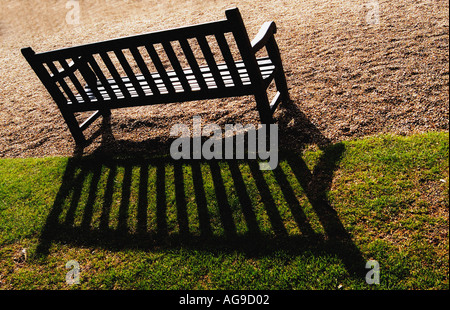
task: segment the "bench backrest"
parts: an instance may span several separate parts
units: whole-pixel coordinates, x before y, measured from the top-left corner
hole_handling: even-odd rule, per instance
[[[95,87],[98,79],[111,99],[118,98],[106,79],[112,77],[125,97],[131,97],[111,56],[115,56],[129,80],[139,95],[144,95],[134,71],[128,60],[131,56],[154,94],[161,92],[156,85],[145,60],[149,56],[155,68],[167,89],[168,94],[175,93],[175,89],[170,81],[161,59],[154,45],[162,45],[164,51],[182,86],[184,91],[192,91],[183,71],[183,67],[173,47],[174,43],[181,47],[184,56],[200,87],[199,92],[207,92],[208,88],[202,75],[198,60],[189,43],[190,39],[196,39],[218,89],[226,90],[214,56],[206,36],[214,36],[224,60],[229,70],[235,86],[242,85],[229,44],[225,34],[231,33],[234,38],[240,57],[245,64],[251,83],[256,85],[261,82],[261,77],[242,18],[237,8],[226,10],[226,19],[207,23],[132,36],[39,53],[35,53],[31,48],[22,48],[22,53],[60,108],[64,108],[69,99],[74,104],[80,103],[74,94],[78,93],[86,103],[92,101],[83,88],[83,84],[87,84],[94,93],[96,98],[103,98]],[[143,56],[143,49],[148,55]]]

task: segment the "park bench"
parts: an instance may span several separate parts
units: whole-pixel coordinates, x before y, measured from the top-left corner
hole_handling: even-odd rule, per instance
[[[36,53],[29,47],[20,50],[59,108],[76,144],[84,144],[87,140],[82,132],[99,117],[109,115],[111,109],[169,103],[250,95],[254,96],[261,123],[268,124],[273,122],[273,114],[279,103],[289,101],[289,95],[278,47],[274,37],[276,26],[274,22],[265,22],[252,42],[250,41],[240,13],[236,7],[225,11],[226,19],[211,22],[132,36],[44,52]],[[222,62],[217,63],[207,38],[212,36],[216,40],[222,55]],[[202,66],[190,45],[191,38],[196,40],[206,62]],[[161,45],[172,67],[170,71],[166,69],[154,45]],[[274,97],[269,103],[267,88],[274,79],[277,91]],[[80,124],[76,117],[78,112],[95,111],[92,115]],[[239,59],[230,51],[231,46],[225,35],[233,36]],[[141,74],[136,74],[124,53],[131,54]],[[189,66],[183,67],[176,54],[182,51]],[[145,48],[153,65],[154,72],[148,67],[148,60],[142,55]],[[256,53],[265,47],[267,52],[264,57],[257,57]],[[125,75],[118,73],[117,60],[120,64]],[[181,51],[174,49],[175,41]],[[112,60],[111,55],[115,55],[116,61]]]

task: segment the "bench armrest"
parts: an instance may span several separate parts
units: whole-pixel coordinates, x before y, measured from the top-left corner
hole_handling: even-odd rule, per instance
[[[276,25],[273,21],[271,22],[265,22],[260,29],[256,36],[251,42],[252,49],[254,53],[255,53],[265,46],[270,38],[276,33]]]

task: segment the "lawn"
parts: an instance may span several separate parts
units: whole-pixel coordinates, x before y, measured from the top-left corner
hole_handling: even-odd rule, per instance
[[[92,155],[81,158],[55,157],[21,159],[17,158],[0,158],[0,289],[311,289],[339,290],[354,289],[449,289],[449,252],[448,217],[449,200],[448,131],[406,136],[382,135],[332,144],[322,148],[309,144],[299,154],[282,150],[278,167],[272,171],[260,171],[257,161],[172,161],[169,156],[151,157],[109,157]],[[72,285],[66,284],[66,263],[74,259],[80,266],[80,284]],[[367,284],[365,263],[375,259],[379,264],[379,284]]]

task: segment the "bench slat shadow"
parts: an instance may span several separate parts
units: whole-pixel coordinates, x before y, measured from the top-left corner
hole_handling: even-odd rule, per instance
[[[325,233],[319,233],[314,231],[283,169],[279,166],[270,172],[279,187],[293,219],[301,234],[292,234],[286,227],[268,183],[256,160],[197,160],[175,161],[168,156],[162,157],[151,156],[143,157],[136,153],[119,156],[96,155],[70,158],[65,171],[60,188],[41,234],[37,251],[38,255],[48,255],[52,243],[56,242],[117,250],[130,248],[154,251],[163,249],[184,247],[210,251],[238,251],[255,258],[282,250],[297,255],[306,251],[321,254],[338,255],[350,273],[360,276],[365,272],[365,260],[341,222],[338,215],[326,198],[326,194],[330,187],[334,172],[345,149],[342,143],[326,148],[312,172],[297,152],[287,150],[280,153],[279,160],[285,162],[304,191]],[[270,222],[271,232],[261,230],[263,223],[258,219],[254,206],[255,202],[248,190],[248,182],[253,182],[261,199],[262,208]],[[231,185],[239,203],[239,210],[229,204],[227,191],[230,181],[225,186],[223,176],[225,168],[233,180]],[[239,232],[232,212],[240,212],[246,227],[246,233]],[[130,141],[113,141],[110,130],[104,129],[105,140],[114,145],[122,143],[129,147]],[[130,200],[133,195],[138,197],[134,200],[136,216],[134,224],[130,224]],[[208,197],[212,192],[216,196],[217,214],[211,212]],[[166,176],[168,168],[173,169],[173,192],[167,193],[167,183],[172,181]],[[177,220],[168,221],[167,212],[173,206]],[[201,167],[209,168],[211,181],[208,185]],[[245,179],[240,168],[240,164],[247,165],[250,172]],[[186,197],[186,186],[192,184],[193,197]],[[187,180],[182,167],[187,167],[192,173]],[[167,194],[174,195],[174,205],[170,205]],[[196,224],[188,215],[196,212]],[[120,173],[122,182],[119,189],[116,184]],[[196,207],[188,211],[188,201]],[[221,227],[223,233],[217,233],[217,222]],[[112,219],[117,221],[116,227],[111,226]],[[132,188],[138,177],[137,190]],[[85,197],[82,204],[83,187]],[[150,176],[155,183],[149,183]],[[148,199],[154,194],[151,203]],[[100,206],[95,207],[96,200]]]

